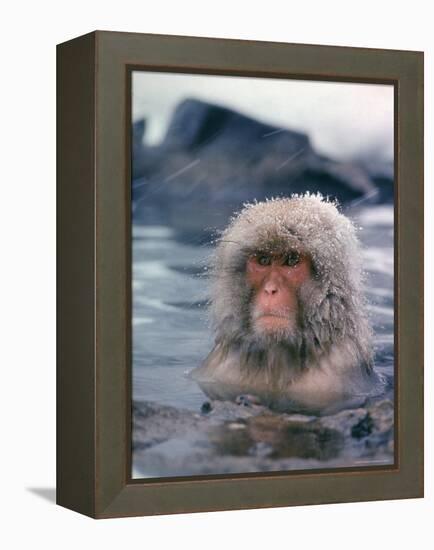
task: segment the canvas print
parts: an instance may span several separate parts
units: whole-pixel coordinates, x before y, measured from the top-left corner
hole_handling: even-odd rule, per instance
[[[131,74],[132,364],[131,478],[138,479],[392,467],[395,461],[394,262],[394,93],[393,85],[160,72],[136,70]]]

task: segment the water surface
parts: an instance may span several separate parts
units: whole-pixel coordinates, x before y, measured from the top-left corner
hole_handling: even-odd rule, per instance
[[[133,400],[150,401],[179,408],[199,411],[206,397],[195,382],[184,375],[200,364],[212,348],[213,338],[210,332],[206,309],[207,291],[207,278],[203,275],[212,248],[208,245],[181,242],[171,227],[159,226],[143,226],[135,224],[133,230]],[[393,205],[383,205],[350,209],[346,211],[360,229],[359,236],[363,244],[363,256],[366,279],[365,291],[369,304],[368,311],[375,335],[375,368],[387,378],[386,394],[390,398],[393,392],[394,340],[393,329],[394,318],[393,305],[394,301]]]

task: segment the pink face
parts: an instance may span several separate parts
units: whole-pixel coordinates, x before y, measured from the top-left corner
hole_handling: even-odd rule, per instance
[[[306,255],[293,251],[284,255],[275,255],[267,253],[259,253],[247,259],[246,273],[247,281],[253,290],[253,310],[252,314],[255,328],[263,332],[289,331],[293,329],[297,320],[298,306],[297,294],[301,285],[311,278],[312,267],[310,258]]]

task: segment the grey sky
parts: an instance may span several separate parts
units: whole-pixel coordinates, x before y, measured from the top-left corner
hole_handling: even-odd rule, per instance
[[[145,140],[149,143],[158,143],[163,137],[173,111],[178,103],[188,97],[196,98],[229,107],[277,127],[290,128],[308,133],[317,151],[335,158],[345,160],[369,153],[387,161],[393,159],[393,87],[388,85],[320,82],[309,81],[182,74],[136,71],[133,75],[133,119],[147,118],[147,130]]]

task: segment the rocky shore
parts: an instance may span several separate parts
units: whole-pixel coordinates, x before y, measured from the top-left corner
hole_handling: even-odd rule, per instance
[[[389,398],[368,403],[362,408],[345,410],[333,415],[320,417],[295,414],[277,414],[264,407],[241,400],[240,404],[217,401],[205,401],[200,411],[181,410],[151,402],[134,402],[133,407],[133,463],[134,477],[159,477],[319,469],[386,465],[393,463],[394,436],[394,414],[393,403]]]

